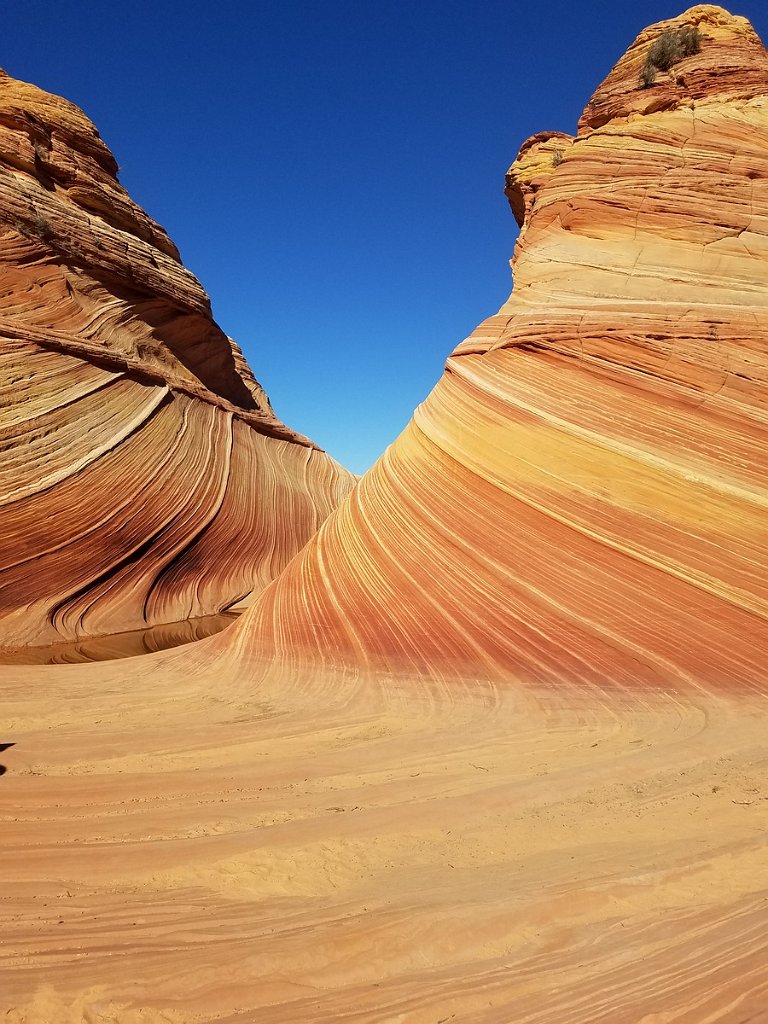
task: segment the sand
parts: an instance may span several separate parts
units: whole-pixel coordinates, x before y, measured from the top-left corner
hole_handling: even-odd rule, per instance
[[[3,828],[0,991],[9,1024],[56,1022],[348,1021],[423,1024],[442,1022],[728,1022],[768,1020],[768,883],[765,836],[768,825],[768,762],[765,693],[626,691],[604,688],[534,689],[517,680],[495,685],[480,678],[436,682],[349,673],[332,676],[233,661],[227,632],[195,645],[196,672],[188,674],[190,647],[103,665],[3,668],[4,766],[0,787]]]

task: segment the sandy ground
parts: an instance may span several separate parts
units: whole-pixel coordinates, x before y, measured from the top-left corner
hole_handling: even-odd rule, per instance
[[[11,1024],[254,1022],[396,1022],[400,1024],[592,1022],[647,1024],[768,1021],[768,705],[765,694],[586,689],[535,691],[520,682],[397,680],[239,664],[218,636],[190,647],[104,665],[2,668],[2,764],[0,1019]]]

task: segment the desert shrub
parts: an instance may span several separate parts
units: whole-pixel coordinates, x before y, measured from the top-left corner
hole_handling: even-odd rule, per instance
[[[647,59],[640,74],[641,84],[645,89],[654,83],[656,76],[656,67],[652,64]]]
[[[551,164],[554,168],[558,167],[562,162],[564,155],[562,148],[558,147],[552,150]]]
[[[36,214],[32,222],[33,231],[41,238],[48,241],[53,235],[53,231],[48,220],[40,214]]]
[[[640,77],[643,87],[649,87],[655,80],[657,70],[668,71],[677,63],[685,57],[698,53],[701,47],[701,34],[697,26],[686,26],[679,29],[667,29],[650,45]]]
[[[681,58],[681,49],[677,31],[671,30],[665,30],[654,42],[649,49],[646,61],[660,70],[667,71]]]
[[[49,222],[44,216],[39,213],[35,212],[30,221],[25,221],[17,220],[12,223],[18,232],[30,239],[40,239],[44,241],[49,241],[54,237],[54,232]]]
[[[678,36],[681,53],[683,57],[694,55],[700,52],[701,46],[701,34],[698,27],[688,26],[678,30]]]

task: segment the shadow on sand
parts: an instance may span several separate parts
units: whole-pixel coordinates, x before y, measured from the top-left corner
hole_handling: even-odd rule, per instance
[[[13,742],[7,742],[5,743],[0,743],[0,754],[16,744]],[[8,770],[6,766],[0,763],[0,776],[4,775]]]

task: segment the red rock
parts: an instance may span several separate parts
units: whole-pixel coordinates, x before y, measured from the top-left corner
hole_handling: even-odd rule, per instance
[[[548,132],[527,141],[507,177],[507,194],[522,227],[513,262],[515,288],[508,302],[455,350],[440,382],[403,433],[287,571],[267,590],[240,630],[257,647],[271,646],[288,659],[320,650],[328,661],[432,672],[472,668],[508,679],[663,685],[700,681],[751,682],[763,678],[768,632],[768,494],[766,386],[768,375],[768,56],[748,22],[706,5],[643,32],[590,100],[576,138]],[[639,76],[654,39],[687,26],[700,30],[700,51],[681,59],[646,89]]]
[[[261,589],[295,554],[352,485],[352,477],[312,443],[281,424],[238,348],[212,320],[209,298],[196,278],[184,267],[169,236],[136,205],[118,183],[116,162],[91,123],[75,105],[2,74],[0,87],[0,444],[4,453],[0,465],[0,646],[39,644],[140,628],[215,613]]]
[[[766,520],[766,110],[764,95],[734,100],[727,74],[707,100],[604,123],[574,140],[543,136],[526,146],[507,183],[525,226],[515,257],[516,293],[449,358],[444,377],[399,440],[234,629],[176,650],[109,664],[4,668],[0,696],[3,820],[0,987],[7,1024],[66,1022],[274,1024],[460,1024],[741,1024],[765,1021],[768,943],[764,837],[768,828],[765,652]],[[702,67],[751,43],[742,22],[708,7]]]

